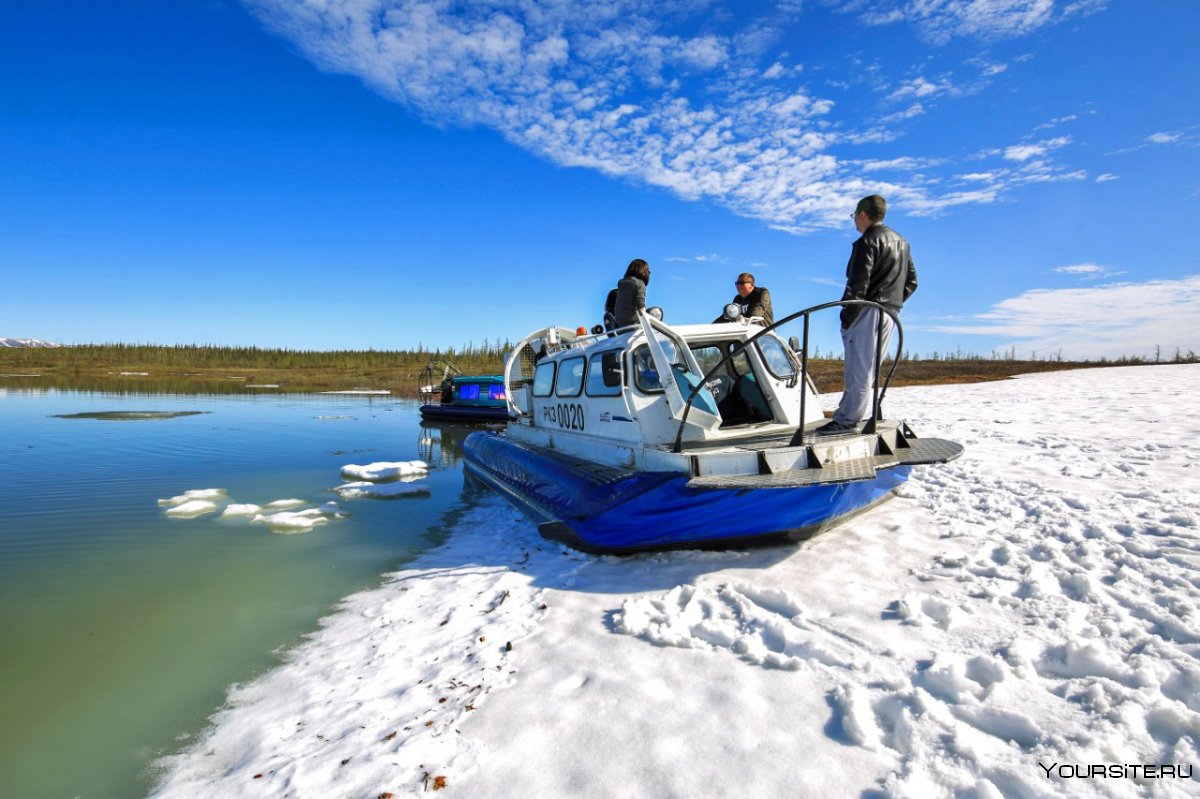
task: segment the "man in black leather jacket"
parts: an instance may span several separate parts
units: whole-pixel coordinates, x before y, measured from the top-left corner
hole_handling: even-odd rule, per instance
[[[854,242],[846,273],[846,286],[842,300],[870,300],[899,313],[903,304],[917,288],[917,276],[907,240],[882,223],[886,212],[886,201],[881,195],[871,195],[860,200],[853,215],[856,229],[863,235]],[[877,308],[866,306],[847,306],[841,311],[842,335],[845,349],[844,364],[844,393],[832,421],[818,429],[818,433],[837,433],[856,429],[858,424],[869,418],[872,411],[872,387],[876,366],[877,348],[885,353],[894,326],[891,317]],[[879,331],[882,316],[882,345],[878,347],[877,336]]]

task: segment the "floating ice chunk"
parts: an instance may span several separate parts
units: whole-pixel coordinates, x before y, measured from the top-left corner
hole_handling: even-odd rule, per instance
[[[208,500],[197,499],[195,500],[190,500],[166,509],[165,513],[168,517],[175,518],[191,518],[215,511],[217,507],[216,503]]]
[[[418,460],[399,462],[375,462],[364,465],[349,464],[342,467],[341,474],[343,478],[356,480],[377,482],[408,477],[422,477],[429,471],[429,466],[426,462]]]
[[[254,504],[238,504],[234,503],[227,506],[221,515],[223,517],[243,517],[258,515],[262,510],[261,506]]]
[[[283,499],[274,501],[264,506],[265,509],[279,510],[299,507],[307,504],[305,500],[292,498],[293,499]]]
[[[340,509],[337,503],[333,501],[323,503],[319,508],[320,512],[327,515],[336,516],[341,516],[345,515]]]
[[[177,507],[196,500],[206,500],[213,502],[217,500],[224,499],[227,495],[226,489],[220,488],[213,488],[209,489],[198,489],[185,491],[183,494],[167,499],[160,499],[157,501],[159,506],[166,506]]]
[[[365,497],[374,498],[394,498],[404,496],[428,494],[430,490],[427,483],[391,483],[379,484],[363,481],[347,483],[330,489],[337,493],[344,499],[352,499]]]
[[[326,524],[329,520],[328,516],[319,509],[310,508],[302,511],[281,511],[269,514],[258,514],[251,519],[252,523],[264,524],[274,532],[288,534],[309,532],[316,526]]]
[[[325,391],[321,394],[357,395],[389,395],[391,390],[373,389],[353,389],[351,390]]]

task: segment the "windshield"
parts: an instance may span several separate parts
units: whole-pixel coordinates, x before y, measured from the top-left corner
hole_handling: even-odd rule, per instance
[[[781,340],[770,334],[766,334],[757,340],[757,345],[764,362],[771,373],[778,378],[793,378],[797,373],[795,363]]]

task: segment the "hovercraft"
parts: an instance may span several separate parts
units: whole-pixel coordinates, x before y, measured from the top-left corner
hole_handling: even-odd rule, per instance
[[[510,419],[503,375],[464,375],[452,361],[432,361],[424,367],[420,376],[419,391],[422,403],[419,409],[422,419],[430,421],[481,422],[504,422]]]
[[[671,326],[643,311],[635,325],[609,332],[546,328],[531,333],[507,356],[503,378],[509,421],[504,432],[478,431],[467,436],[463,448],[466,472],[499,492],[537,523],[540,535],[588,552],[614,554],[678,548],[720,548],[807,538],[886,499],[909,476],[912,466],[948,462],[963,453],[957,442],[918,437],[904,421],[883,419],[880,408],[896,364],[883,382],[875,375],[872,418],[859,428],[830,436],[815,432],[826,421],[807,367],[809,314],[848,303],[878,307],[895,321],[899,353],[904,342],[897,315],[873,302],[849,301],[807,308],[766,327],[758,320],[738,319],[732,305],[728,323]],[[805,339],[785,341],[775,330],[802,316]]]

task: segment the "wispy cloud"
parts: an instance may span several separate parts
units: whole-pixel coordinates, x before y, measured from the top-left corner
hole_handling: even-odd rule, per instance
[[[1101,183],[1113,181],[1118,180],[1120,176],[1110,173],[1105,173],[1098,175],[1095,179],[1096,183]]]
[[[1177,132],[1160,132],[1149,135],[1146,140],[1149,144],[1172,144],[1180,142],[1182,138],[1182,134]]]
[[[1071,2],[1057,2],[1053,0],[890,0],[852,0],[840,4],[843,9],[858,12],[869,25],[886,25],[906,22],[914,25],[933,43],[943,44],[956,37],[973,37],[985,39],[1002,39],[1019,37],[1074,17],[1094,13],[1106,7],[1108,0],[1075,0]]]
[[[730,259],[728,257],[717,254],[702,254],[693,256],[668,256],[663,259],[666,261],[680,263],[729,263]]]
[[[1081,276],[1090,279],[1098,279],[1118,276],[1124,274],[1124,271],[1116,270],[1106,266],[1093,263],[1083,263],[1056,267],[1052,270],[1057,273]]]
[[[1052,290],[1036,289],[998,303],[986,313],[976,316],[971,324],[946,325],[924,328],[933,332],[991,336],[1007,339],[1004,348],[1011,346],[1045,355],[1061,352],[1064,358],[1089,358],[1154,355],[1155,347],[1161,347],[1164,354],[1173,353],[1175,349],[1200,351],[1200,275],[1173,280],[1117,283],[1103,286]]]
[[[667,190],[687,200],[708,200],[782,230],[798,232],[845,224],[845,210],[860,196],[877,191],[910,213],[935,214],[959,205],[991,202],[1016,186],[1077,175],[1046,160],[1053,143],[1026,144],[993,155],[1021,163],[1020,167],[982,167],[995,176],[986,186],[948,186],[935,176],[894,172],[882,181],[873,161],[845,157],[858,146],[892,141],[903,134],[900,124],[927,111],[919,100],[955,96],[963,91],[944,77],[916,77],[888,90],[892,101],[908,104],[865,131],[849,107],[839,118],[838,96],[826,96],[804,81],[805,70],[779,46],[777,25],[801,13],[801,3],[766,4],[748,21],[723,25],[721,34],[695,32],[718,6],[714,0],[478,0],[468,3],[426,0],[242,0],[265,25],[288,39],[324,70],[353,75],[434,125],[487,126],[516,145],[562,166],[585,168]],[[877,0],[870,5],[873,21],[888,15],[949,36],[1020,35],[1083,11],[1051,0]],[[903,152],[886,162],[904,164]]]
[[[1139,151],[1152,147],[1169,145],[1194,146],[1200,145],[1200,138],[1196,133],[1197,126],[1193,126],[1185,131],[1162,131],[1153,133],[1146,136],[1136,144],[1116,150],[1112,154],[1122,154]]]
[[[1070,137],[1058,137],[1053,139],[1045,140],[1035,143],[1029,143],[1011,146],[1004,150],[1004,157],[1009,160],[1022,162],[1045,155],[1051,151],[1065,146],[1071,142]]]

